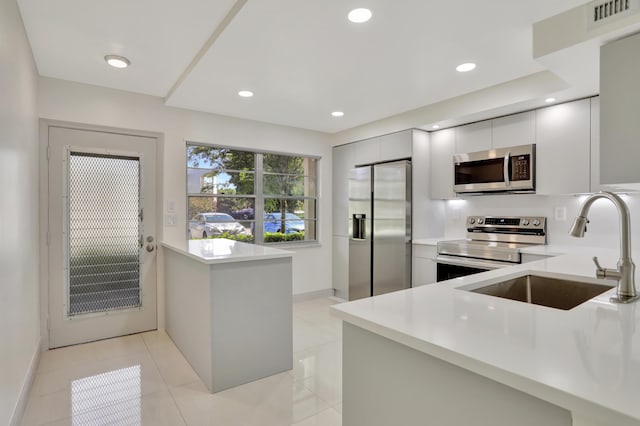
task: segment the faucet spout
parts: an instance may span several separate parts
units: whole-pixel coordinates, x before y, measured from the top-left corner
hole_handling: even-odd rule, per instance
[[[570,234],[575,237],[583,237],[586,230],[586,226],[588,222],[587,216],[591,206],[596,200],[604,198],[612,202],[616,207],[619,213],[620,231],[620,255],[616,270],[603,268],[597,263],[597,257],[595,260],[597,267],[597,277],[602,278],[612,278],[618,280],[617,293],[617,297],[611,300],[620,303],[628,303],[637,300],[639,297],[636,291],[634,278],[635,274],[635,265],[631,259],[630,215],[628,207],[622,198],[616,194],[603,191],[589,196],[583,203],[571,229]]]

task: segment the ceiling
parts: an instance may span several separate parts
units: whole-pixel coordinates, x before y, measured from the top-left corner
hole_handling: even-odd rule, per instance
[[[83,0],[17,0],[40,75],[161,97],[166,105],[248,119],[334,133],[490,88],[548,70],[543,63],[534,59],[532,24],[583,4],[585,0],[473,0],[451,1],[401,0],[180,0],[115,0],[99,2]],[[365,24],[354,24],[346,19],[347,13],[355,7],[367,7],[373,11],[373,18]],[[131,66],[123,70],[108,67],[103,59],[106,54],[118,54],[130,58]],[[478,63],[476,70],[464,74],[454,71],[457,64],[470,61]],[[254,91],[255,96],[248,99],[238,97],[237,92],[243,89]],[[330,113],[337,110],[344,111],[344,117],[334,118]],[[573,90],[572,96],[590,95]]]

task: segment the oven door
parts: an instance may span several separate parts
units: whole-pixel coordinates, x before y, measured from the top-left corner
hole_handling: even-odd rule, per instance
[[[441,255],[436,256],[437,268],[437,282],[465,276],[490,270],[502,268],[516,265],[517,263],[493,261],[473,258]]]

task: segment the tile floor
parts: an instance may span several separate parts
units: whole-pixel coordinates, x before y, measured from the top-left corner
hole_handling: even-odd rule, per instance
[[[293,303],[293,337],[294,365],[292,370],[211,395],[165,332],[154,331],[43,352],[22,424],[27,425],[151,425],[291,426],[330,426],[341,425],[341,321],[329,315],[329,306],[336,303],[325,297]]]

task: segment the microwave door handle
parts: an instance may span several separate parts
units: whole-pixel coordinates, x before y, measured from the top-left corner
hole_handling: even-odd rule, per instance
[[[510,185],[510,175],[509,171],[510,159],[510,152],[506,152],[504,159],[503,168],[503,175],[505,184],[508,188]]]

